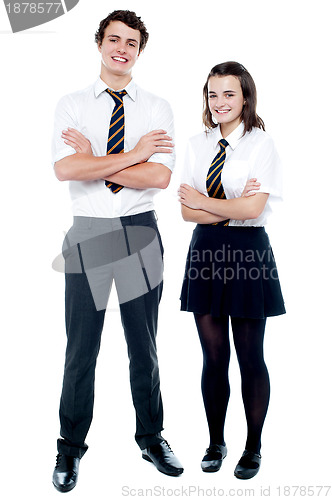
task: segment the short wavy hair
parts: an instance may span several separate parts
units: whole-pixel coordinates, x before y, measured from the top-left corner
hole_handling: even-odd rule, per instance
[[[128,10],[116,10],[111,13],[104,19],[100,22],[99,27],[95,34],[95,42],[99,45],[101,45],[104,38],[106,28],[107,28],[111,21],[120,21],[125,24],[129,27],[136,30],[140,31],[140,43],[139,50],[142,51],[145,47],[149,38],[149,34],[141,18],[136,15],[136,13]]]
[[[212,129],[218,126],[218,124],[213,123],[212,114],[209,108],[208,91],[208,82],[211,77],[234,76],[239,80],[241,87],[244,99],[246,102],[242,109],[241,119],[244,124],[244,134],[251,131],[254,126],[265,130],[265,126],[263,120],[256,114],[257,98],[257,93],[255,84],[253,79],[249,73],[243,65],[237,62],[229,61],[217,65],[212,68],[209,74],[203,89],[203,123],[207,129]]]

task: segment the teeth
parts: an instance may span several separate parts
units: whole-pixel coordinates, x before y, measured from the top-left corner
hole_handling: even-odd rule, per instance
[[[126,62],[126,59],[119,57],[113,57],[114,60],[121,62]]]
[[[216,110],[217,113],[222,114],[228,113],[230,110]]]

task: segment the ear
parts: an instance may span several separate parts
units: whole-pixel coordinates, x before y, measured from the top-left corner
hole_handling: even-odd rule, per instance
[[[97,46],[99,51],[100,53],[101,51],[101,44],[99,41]]]

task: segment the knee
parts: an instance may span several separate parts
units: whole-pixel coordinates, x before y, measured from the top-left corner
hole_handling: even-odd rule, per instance
[[[230,359],[228,355],[222,359],[221,360],[219,356],[215,356],[212,355],[208,356],[204,356],[203,361],[203,371],[210,374],[215,375],[223,375],[223,374],[228,376],[229,363]]]
[[[252,378],[263,375],[267,373],[267,367],[263,358],[258,359],[256,358],[246,358],[242,359],[239,359],[239,365],[242,377],[243,376],[245,376],[249,378]]]

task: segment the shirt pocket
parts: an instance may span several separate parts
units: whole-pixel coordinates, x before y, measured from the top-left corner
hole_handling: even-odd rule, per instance
[[[225,164],[222,174],[222,181],[225,192],[227,198],[232,198],[241,196],[249,175],[250,171],[250,165],[248,161],[244,160],[231,160],[230,162]]]
[[[126,152],[132,150],[136,146],[140,139],[142,137],[153,130],[146,116],[141,116],[136,120],[125,120],[124,148]]]

